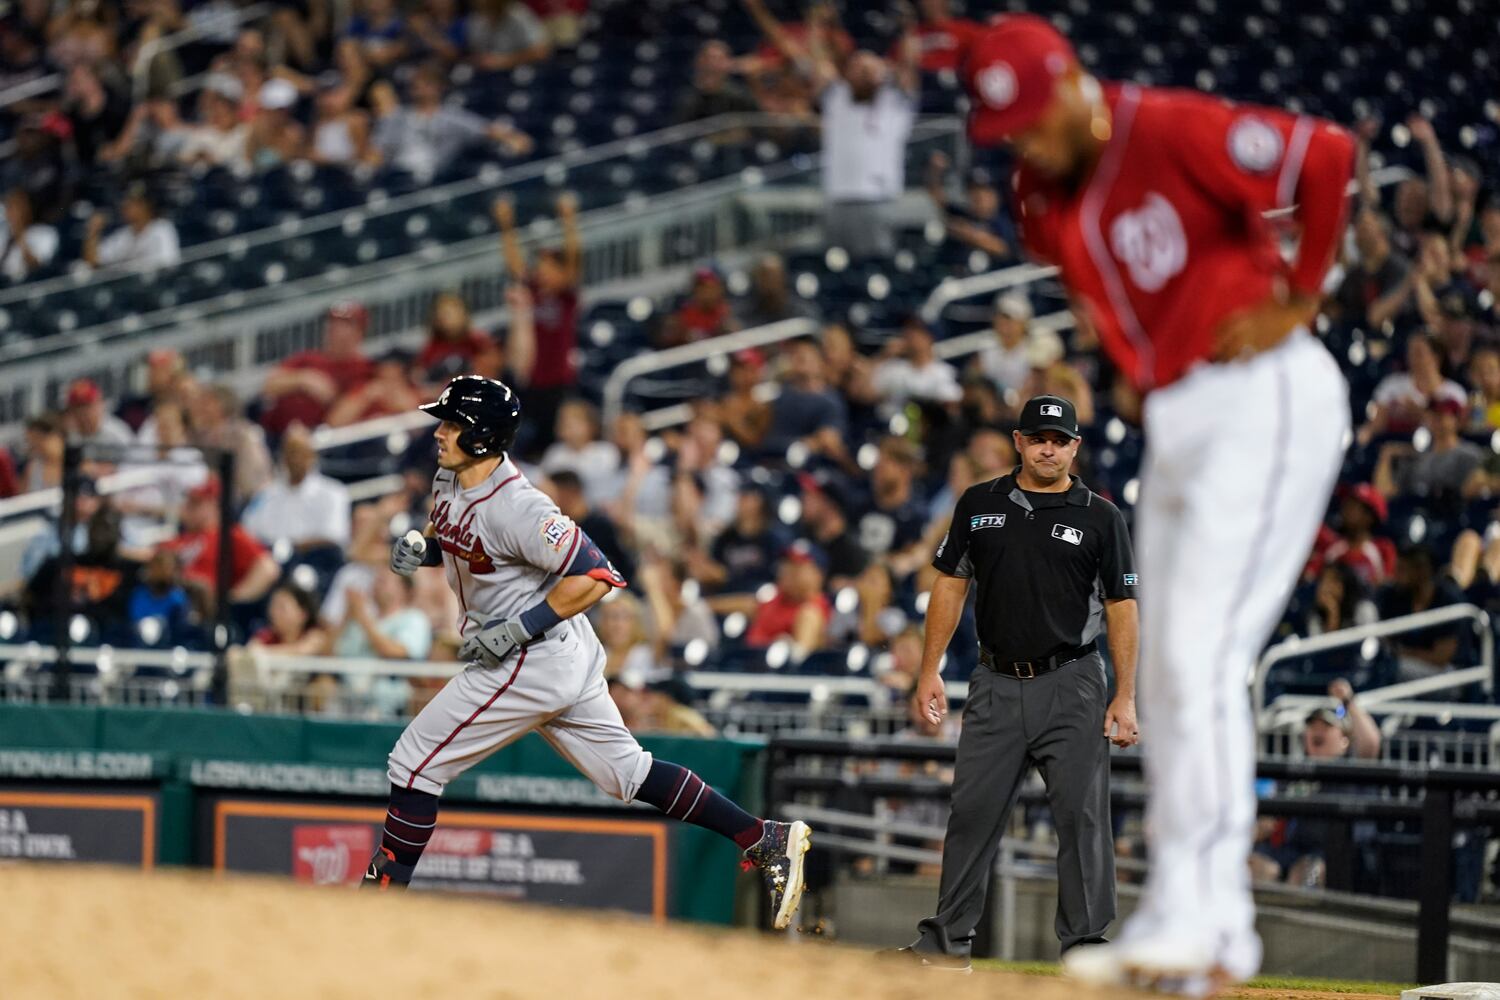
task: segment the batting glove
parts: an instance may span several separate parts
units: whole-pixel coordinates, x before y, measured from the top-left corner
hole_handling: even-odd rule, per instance
[[[468,634],[458,651],[458,656],[461,661],[478,663],[487,667],[496,667],[509,653],[530,641],[531,637],[517,618],[507,619],[492,619],[486,623],[476,612],[468,612],[466,618],[478,628]]]
[[[410,577],[422,566],[427,543],[425,539],[418,541],[410,535],[398,539],[393,545],[390,558],[390,569],[402,577]]]

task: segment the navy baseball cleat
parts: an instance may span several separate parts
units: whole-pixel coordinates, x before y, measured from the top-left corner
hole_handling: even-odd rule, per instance
[[[766,820],[761,840],[743,852],[746,863],[760,869],[771,901],[774,929],[781,930],[787,927],[800,904],[804,889],[804,857],[811,844],[811,829],[801,821],[785,823]]]
[[[360,889],[383,891],[394,889],[403,890],[407,888],[414,870],[415,865],[403,865],[396,862],[393,852],[383,846],[378,849],[359,885]]]

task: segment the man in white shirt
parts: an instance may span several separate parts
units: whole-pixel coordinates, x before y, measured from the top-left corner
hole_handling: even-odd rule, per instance
[[[128,424],[113,414],[107,412],[101,390],[91,379],[78,379],[71,383],[66,394],[64,417],[71,443],[83,445],[129,445],[134,443],[135,437]]]
[[[1032,364],[1028,347],[1028,326],[1034,315],[1031,302],[1024,292],[1012,289],[996,298],[992,323],[996,338],[995,342],[983,348],[977,357],[977,366],[982,373],[995,387],[1002,399],[1009,393],[1020,393],[1032,371]]]
[[[826,199],[825,231],[829,243],[857,258],[889,255],[894,249],[894,234],[889,208],[905,190],[905,148],[917,114],[920,46],[910,22],[905,26],[898,63],[893,67],[874,53],[863,49],[849,57],[840,74],[829,39],[834,26],[826,16],[808,17],[804,47],[772,18],[757,17],[773,44],[811,80],[822,111],[823,188]]]
[[[121,203],[120,210],[125,224],[101,240],[106,221],[102,213],[97,213],[88,221],[83,252],[85,262],[91,267],[120,267],[144,271],[175,266],[182,261],[177,230],[170,220],[157,218],[154,206],[144,188],[137,186],[128,191]]]
[[[911,402],[941,404],[957,403],[963,395],[954,367],[935,357],[932,332],[915,315],[905,322],[900,340],[891,342],[895,347],[896,355],[880,363],[873,375],[873,386],[880,395],[883,408],[893,412]]]
[[[310,432],[302,424],[292,424],[282,438],[282,470],[275,480],[252,499],[242,520],[244,528],[272,547],[283,541],[290,543],[297,553],[327,547],[348,548],[351,535],[351,504],[348,492],[344,485],[316,471],[317,455]]]
[[[58,249],[59,237],[56,229],[51,226],[35,223],[30,195],[23,188],[15,188],[5,195],[4,229],[0,231],[0,271],[8,281],[17,283],[27,280],[31,273],[51,263]]]

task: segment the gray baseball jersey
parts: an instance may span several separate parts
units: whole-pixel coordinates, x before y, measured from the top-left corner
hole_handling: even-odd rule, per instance
[[[586,617],[578,615],[563,622],[492,668],[473,663],[451,680],[410,723],[388,758],[392,784],[439,794],[447,782],[502,747],[534,729],[605,792],[629,802],[650,769],[651,757],[627,730],[603,679],[605,652]],[[447,576],[465,612],[474,611],[488,619],[514,617],[546,597],[585,540],[581,531],[506,458],[483,484],[462,490],[454,473],[442,470],[434,479],[432,520]],[[461,619],[460,633],[475,626]]]

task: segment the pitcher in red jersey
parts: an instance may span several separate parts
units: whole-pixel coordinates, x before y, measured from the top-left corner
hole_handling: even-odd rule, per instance
[[[1107,355],[1144,395],[1143,418],[1148,440],[1137,519],[1143,640],[1138,685],[1150,796],[1147,819],[1152,865],[1141,907],[1112,943],[1074,949],[1064,959],[1069,973],[1095,983],[1143,985],[1203,997],[1255,973],[1261,960],[1247,867],[1254,823],[1254,724],[1245,687],[1256,657],[1283,610],[1322,516],[1350,433],[1347,388],[1334,360],[1309,332],[1326,272],[1345,225],[1356,142],[1330,122],[1275,109],[1234,104],[1203,93],[1098,82],[1081,67],[1070,44],[1042,18],[1017,14],[997,20],[967,49],[961,72],[974,103],[969,132],[979,145],[1009,143],[1019,157],[1014,184],[1024,243],[1030,255],[1058,266],[1075,308],[1096,328]],[[1296,257],[1284,261],[1270,216],[1289,217],[1301,230]]]

